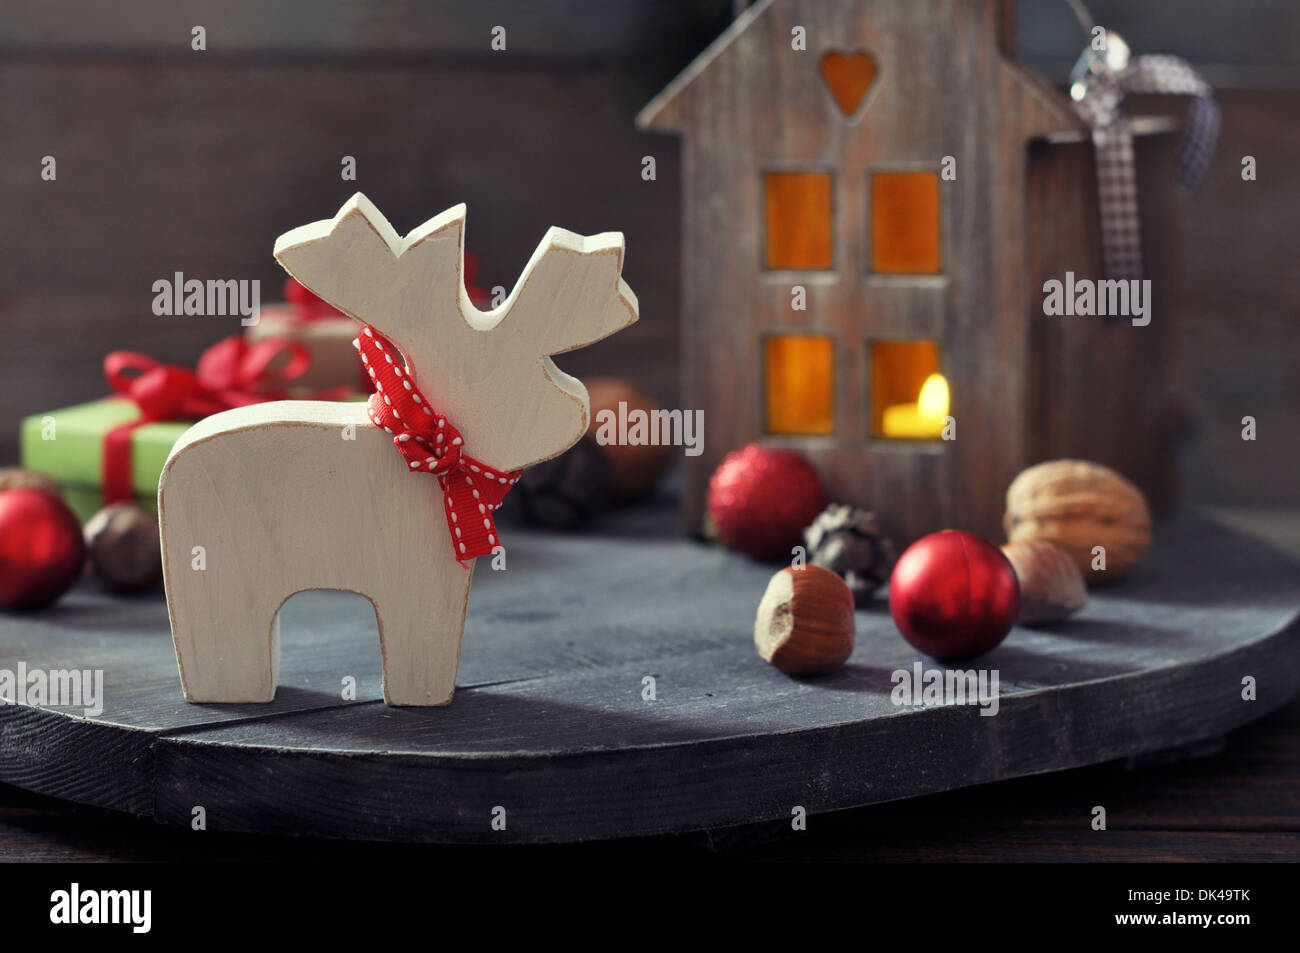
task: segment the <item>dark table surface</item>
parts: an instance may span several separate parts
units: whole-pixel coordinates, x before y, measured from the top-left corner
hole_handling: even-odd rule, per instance
[[[884,805],[812,816],[806,831],[796,832],[784,823],[640,839],[538,847],[507,846],[486,848],[333,841],[177,830],[122,814],[80,806],[0,785],[0,861],[274,861],[423,860],[434,854],[458,853],[461,860],[594,861],[628,858],[672,860],[1010,861],[1300,861],[1300,699],[1227,737],[1222,751],[1172,763],[1131,766],[1121,762],[1014,780]],[[1107,831],[1091,830],[1092,808],[1099,804],[1107,809]]]
[[[787,821],[712,831],[571,845],[472,847],[359,842],[192,831],[161,826],[153,821],[42,796],[0,784],[0,861],[215,861],[422,860],[434,853],[457,853],[460,860],[595,861],[630,858],[671,860],[1012,861],[1300,861],[1300,698],[1277,711],[1226,736],[1218,749],[1213,744],[1171,755],[1169,764],[1150,756],[1141,765],[1117,762],[1001,782],[903,801],[809,817],[806,831],[793,831]],[[1215,518],[1257,536],[1300,559],[1300,511],[1288,510],[1214,511]],[[1093,807],[1106,808],[1107,831],[1092,830]]]

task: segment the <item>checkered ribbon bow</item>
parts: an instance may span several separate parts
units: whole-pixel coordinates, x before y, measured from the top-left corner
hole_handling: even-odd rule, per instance
[[[434,410],[416,386],[398,351],[378,331],[367,325],[353,343],[377,391],[368,399],[368,415],[372,422],[394,436],[394,444],[411,471],[424,471],[436,476],[442,488],[447,521],[454,552],[461,563],[492,552],[499,542],[493,514],[523,471],[501,472],[464,453],[464,439],[444,415]]]
[[[1104,268],[1111,279],[1137,279],[1143,274],[1140,226],[1132,131],[1120,105],[1126,93],[1151,93],[1192,96],[1178,155],[1179,179],[1188,189],[1198,186],[1206,174],[1216,146],[1220,125],[1220,112],[1209,87],[1185,60],[1167,55],[1146,55],[1128,59],[1125,42],[1109,30],[1106,35],[1108,53],[1087,51],[1079,65],[1071,92],[1076,111],[1092,128],[1096,157]],[[1112,57],[1108,51],[1120,49],[1120,57]]]

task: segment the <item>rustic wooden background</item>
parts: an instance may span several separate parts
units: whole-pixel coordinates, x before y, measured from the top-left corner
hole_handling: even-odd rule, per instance
[[[200,278],[259,278],[271,298],[284,279],[269,253],[275,236],[290,227],[328,214],[357,188],[368,192],[402,232],[457,200],[469,202],[468,246],[483,262],[482,284],[510,286],[546,227],[554,223],[583,232],[623,229],[628,241],[626,276],[641,298],[642,321],[624,335],[560,359],[566,370],[626,374],[667,404],[676,404],[679,282],[679,186],[676,141],[635,131],[634,112],[723,27],[734,10],[730,0],[577,0],[534,5],[506,0],[213,2],[6,0],[0,13],[0,187],[6,227],[0,280],[0,463],[15,460],[19,417],[102,395],[101,360],[113,348],[141,349],[165,360],[191,364],[199,349],[238,328],[231,318],[156,318],[150,311],[152,281],[178,271]],[[1290,278],[1300,247],[1294,210],[1300,206],[1300,6],[1280,0],[1157,0],[1139,5],[1090,0],[1096,18],[1125,34],[1133,49],[1190,56],[1220,91],[1225,133],[1208,183],[1181,203],[1176,235],[1184,312],[1175,377],[1186,410],[1182,463],[1186,500],[1276,506],[1300,503],[1294,475],[1300,459],[1300,295]],[[1062,80],[1084,38],[1063,0],[1020,4],[1022,55],[1054,80]],[[1238,171],[1243,154],[1257,156],[1260,180],[1243,184]],[[1239,420],[1246,413],[1259,418],[1259,441],[1242,443]],[[357,157],[357,182],[338,177],[343,155]],[[507,27],[507,51],[488,49],[494,25]],[[56,156],[58,180],[41,181],[41,157]],[[207,51],[190,50],[190,29],[207,28]],[[645,154],[657,159],[657,180],[640,178]]]

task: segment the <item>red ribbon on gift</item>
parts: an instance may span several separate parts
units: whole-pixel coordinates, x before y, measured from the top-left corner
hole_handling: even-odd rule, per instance
[[[291,306],[291,320],[293,324],[299,325],[329,318],[342,318],[347,316],[294,278],[290,276],[285,283],[284,292],[285,299]]]
[[[491,296],[488,291],[478,286],[476,282],[480,271],[480,264],[476,256],[469,252],[464,252],[464,281],[467,293],[475,306],[481,310],[491,310]]]
[[[436,475],[443,491],[447,522],[456,558],[463,564],[474,557],[491,553],[499,542],[493,514],[523,471],[503,472],[465,453],[463,435],[442,414],[433,409],[416,385],[397,350],[376,330],[367,325],[354,343],[376,390],[369,398],[368,414],[372,422],[394,436],[394,444],[411,471],[423,471]]]
[[[289,397],[281,387],[304,374],[310,363],[310,355],[299,342],[284,339],[268,340],[251,345],[237,334],[221,341],[204,351],[194,372],[180,365],[166,365],[146,355],[128,351],[114,351],[104,361],[105,375],[114,392],[133,401],[141,411],[140,419],[110,429],[104,437],[101,468],[102,492],[105,504],[134,499],[131,475],[131,448],[134,429],[153,422],[201,419],[214,413],[236,407]],[[271,364],[286,352],[290,356],[285,366],[273,369]],[[341,396],[344,389],[315,397]]]

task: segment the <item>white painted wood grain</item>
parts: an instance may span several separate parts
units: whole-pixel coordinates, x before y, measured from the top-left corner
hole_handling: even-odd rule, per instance
[[[387,434],[370,423],[361,404],[283,400],[215,414],[192,427],[174,447],[159,480],[159,512],[170,619],[185,695],[192,702],[265,702],[274,698],[278,665],[278,610],[293,593],[309,589],[341,589],[365,595],[375,607],[383,654],[385,700],[394,705],[445,705],[454,689],[472,569],[455,560],[436,478],[409,470]],[[489,313],[474,308],[463,286],[464,205],[446,211],[402,238],[360,193],[332,219],[297,228],[278,239],[274,254],[294,277],[334,306],[381,331],[406,354],[420,390],[463,432],[468,453],[498,469],[512,470],[558,455],[585,432],[590,411],[585,387],[556,368],[548,356],[593,342],[637,320],[636,298],[621,277],[623,239],[617,232],[585,237],[556,228],[547,232],[507,301]],[[194,568],[199,546],[204,568]]]

